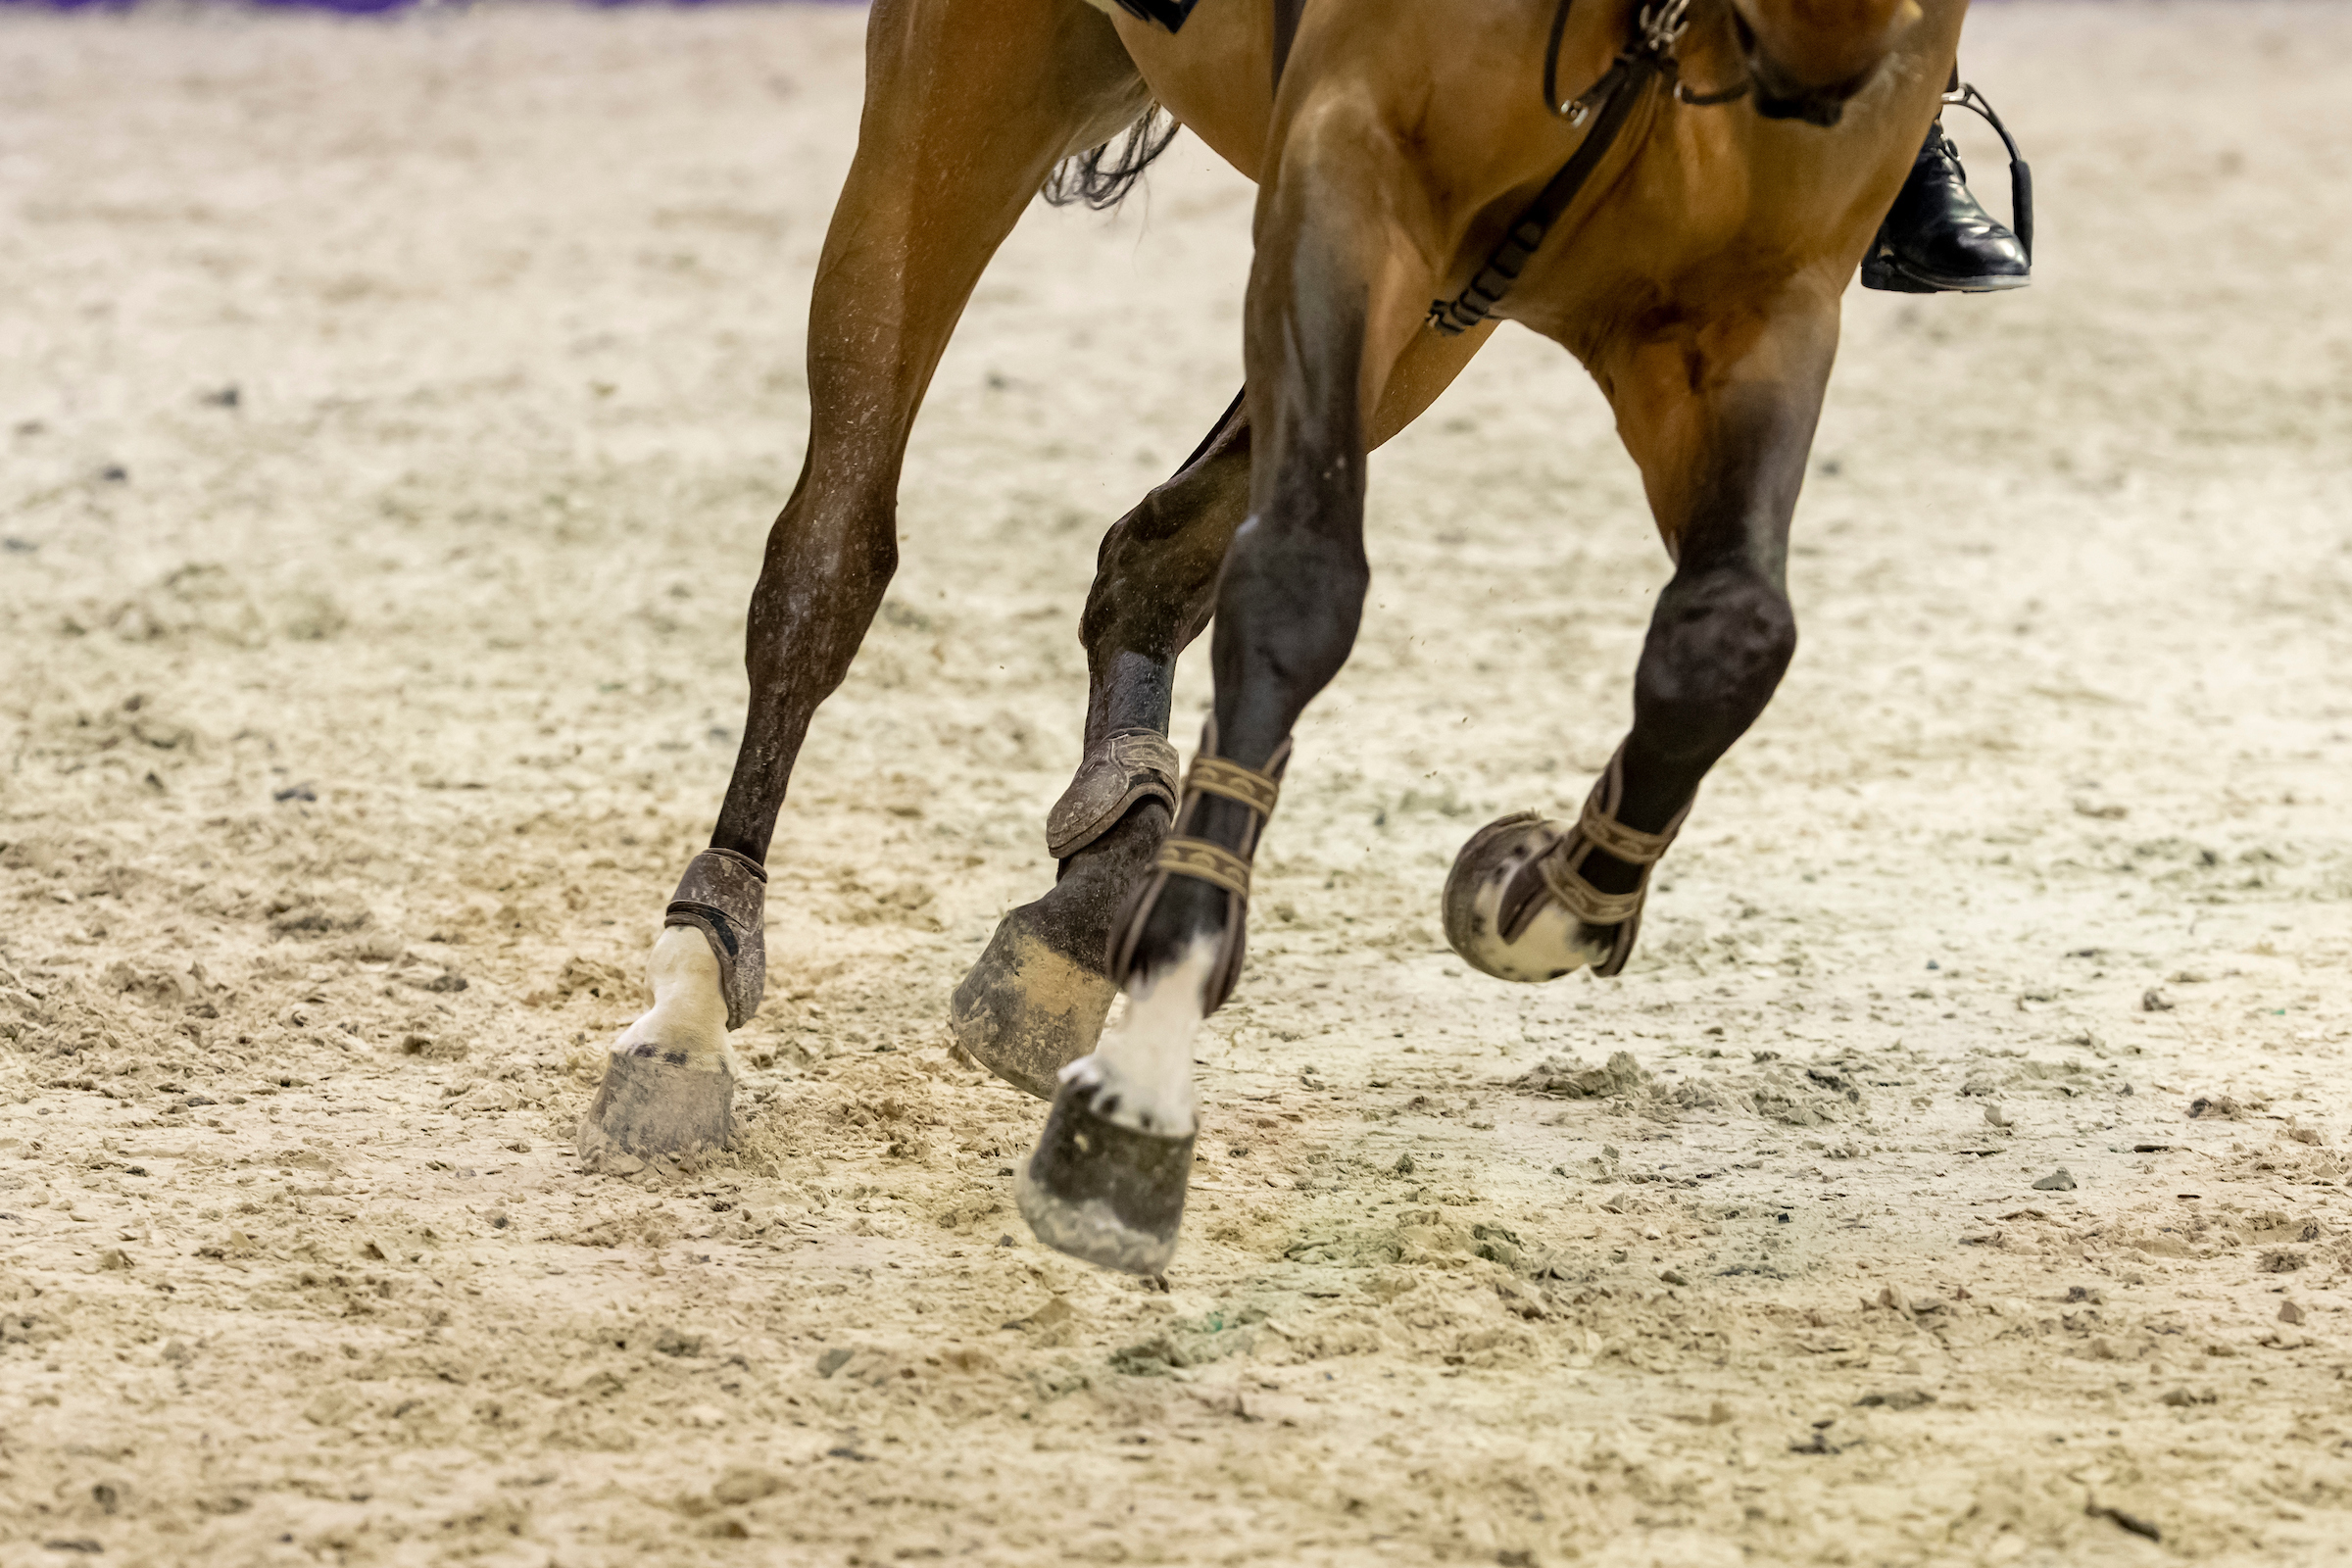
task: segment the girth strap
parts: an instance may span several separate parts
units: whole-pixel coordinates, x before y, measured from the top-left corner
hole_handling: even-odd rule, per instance
[[[1458,335],[1482,323],[1502,301],[1543,243],[1609,153],[1651,79],[1665,74],[1662,57],[1636,44],[1620,54],[1594,87],[1569,105],[1558,101],[1554,76],[1557,55],[1569,9],[1568,0],[1563,0],[1554,21],[1544,73],[1545,104],[1577,124],[1591,119],[1591,127],[1569,158],[1519,216],[1475,276],[1454,298],[1432,301],[1427,320],[1442,335]]]
[[[1273,0],[1273,38],[1272,59],[1274,83],[1279,86],[1306,0]]]
[[[1502,301],[1551,230],[1598,169],[1653,80],[1662,82],[1673,101],[1696,107],[1726,104],[1745,95],[1751,85],[1744,80],[1721,91],[1694,91],[1680,80],[1676,47],[1692,0],[1650,0],[1638,13],[1633,38],[1592,87],[1571,101],[1560,98],[1556,68],[1573,0],[1560,0],[1548,35],[1543,80],[1546,109],[1576,124],[1592,123],[1585,139],[1516,220],[1476,275],[1453,299],[1433,301],[1427,319],[1430,327],[1444,335],[1457,335],[1485,321]]]

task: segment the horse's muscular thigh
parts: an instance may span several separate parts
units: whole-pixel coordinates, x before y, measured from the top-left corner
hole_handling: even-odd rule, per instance
[[[1742,566],[1677,578],[1662,595],[1636,675],[1637,723],[1656,738],[1661,750],[1720,755],[1762,712],[1794,653],[1797,627],[1786,591],[1754,569]]]

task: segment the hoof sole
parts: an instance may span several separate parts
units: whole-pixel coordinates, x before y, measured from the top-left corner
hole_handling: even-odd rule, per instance
[[[1568,829],[1532,811],[1502,817],[1483,828],[1465,844],[1447,877],[1442,896],[1443,926],[1450,949],[1465,961],[1491,977],[1518,983],[1544,983],[1604,958],[1610,946],[1604,935],[1585,926],[1547,896],[1516,937],[1506,942],[1500,932],[1502,893],[1530,862],[1546,853]]]
[[[733,1073],[723,1066],[715,1071],[692,1070],[651,1057],[617,1053],[609,1057],[605,1077],[579,1128],[575,1145],[584,1165],[591,1169],[612,1169],[626,1162],[724,1149],[730,1138]]]
[[[1085,967],[1024,930],[1018,909],[1001,924],[983,955],[954,993],[949,1023],[962,1049],[1000,1078],[1041,1099],[1054,1098],[1059,1069],[1093,1051],[1118,988],[1104,975]]]
[[[1080,1259],[1132,1274],[1154,1276],[1163,1273],[1176,1248],[1197,1135],[1172,1138],[1140,1132],[1108,1121],[1091,1109],[1092,1085],[1062,1084],[1037,1149],[1015,1180],[1015,1197],[1021,1214],[1041,1243]]]

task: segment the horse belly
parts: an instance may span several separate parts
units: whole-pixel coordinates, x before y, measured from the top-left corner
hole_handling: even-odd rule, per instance
[[[1119,34],[1155,100],[1245,176],[1256,181],[1272,115],[1272,0],[1200,0],[1178,34],[1121,12],[1113,19]]]

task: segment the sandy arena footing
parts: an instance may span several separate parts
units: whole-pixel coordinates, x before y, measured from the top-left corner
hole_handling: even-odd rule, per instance
[[[917,431],[904,488],[905,565],[847,688],[819,715],[772,860],[767,1004],[740,1035],[739,1149],[696,1168],[581,1173],[570,1135],[640,983],[668,891],[715,811],[741,719],[743,601],[800,457],[808,279],[858,114],[861,17],[833,8],[494,9],[374,23],[212,9],[0,19],[0,1561],[13,1564],[790,1563],[2323,1563],[2352,1543],[2352,1236],[2344,1060],[2352,1036],[2352,176],[2340,125],[2352,9],[2330,4],[1984,6],[1963,56],[2035,160],[2042,246],[2033,289],[1988,300],[1856,294],[1790,563],[1805,641],[1778,702],[1704,789],[1624,978],[1513,989],[1466,972],[1439,937],[1438,889],[1458,843],[1504,809],[1573,809],[1624,725],[1638,638],[1667,566],[1598,396],[1563,355],[1514,330],[1372,468],[1373,600],[1355,661],[1309,715],[1260,868],[1250,972],[1201,1047],[1202,1157],[1166,1295],[1042,1250],[1010,1201],[1045,1107],[950,1056],[946,999],[1003,911],[1048,884],[1040,823],[1077,760],[1084,670],[1074,627],[1100,530],[1189,449],[1236,384],[1250,190],[1187,138],[1116,219],[1035,210],[981,285]],[[1997,206],[2000,161],[1967,122],[1954,127]],[[1177,706],[1188,743],[1208,688],[1193,659]]]

